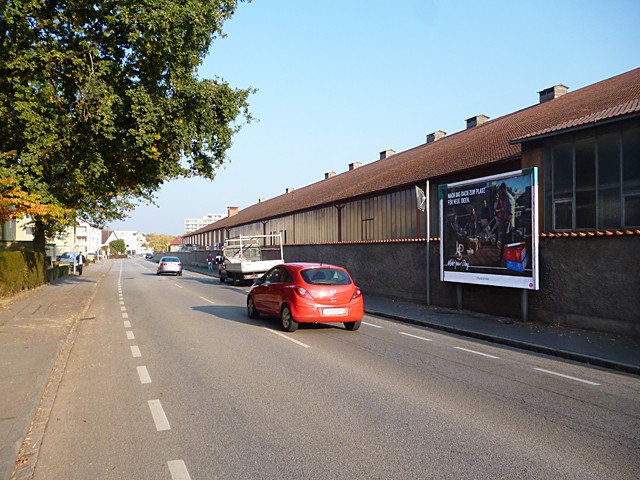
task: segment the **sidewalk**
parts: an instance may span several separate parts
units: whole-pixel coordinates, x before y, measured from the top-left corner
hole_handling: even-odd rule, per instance
[[[95,293],[98,283],[114,263],[106,262],[103,264],[91,264],[86,267],[82,276],[72,275],[23,293],[9,299],[0,299],[0,479],[10,479],[16,463],[16,459],[20,453],[19,465],[16,471],[15,479],[30,478],[50,410],[71,348],[75,339],[78,321],[82,319]],[[27,438],[26,447],[21,453],[22,444]]]
[[[18,466],[14,477],[18,480],[30,478],[52,404],[77,332],[78,322],[82,320],[100,281],[113,265],[114,261],[107,261],[103,264],[92,264],[86,268],[83,277],[70,276],[9,299],[0,299],[0,479],[9,479],[19,456]],[[368,314],[384,317],[470,337],[587,363],[640,376],[640,338],[600,333],[577,329],[519,322],[512,319],[432,307],[371,295],[365,294],[365,309]],[[187,270],[216,277],[205,268],[184,266]]]

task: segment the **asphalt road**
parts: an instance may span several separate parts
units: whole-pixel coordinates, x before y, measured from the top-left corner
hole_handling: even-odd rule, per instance
[[[249,320],[244,307],[246,288],[220,285],[216,279],[189,272],[182,277],[157,277],[154,263],[141,260],[122,262],[105,277],[80,327],[50,417],[35,470],[34,479],[401,479],[422,478],[491,479],[636,479],[640,470],[640,383],[638,378],[368,316],[358,332],[348,332],[341,326],[302,326],[293,334],[284,334],[275,319]]]

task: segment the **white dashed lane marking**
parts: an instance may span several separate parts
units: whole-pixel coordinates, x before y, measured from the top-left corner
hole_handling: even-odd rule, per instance
[[[264,327],[265,329],[266,330],[272,333],[277,335],[305,348],[310,348],[310,346],[292,338],[284,334],[269,328]]]
[[[137,373],[138,373],[141,384],[147,384],[152,383],[150,376],[146,367],[147,366],[138,366],[137,369]]]
[[[486,357],[494,359],[499,359],[499,357],[480,352],[468,349],[461,347],[453,347],[456,349],[470,353]]]
[[[540,368],[534,368],[534,370],[553,375],[564,378],[583,383],[595,386],[599,386],[601,384],[581,379],[567,375]]]
[[[157,399],[147,401],[149,406],[157,431],[163,431],[171,429],[167,418],[159,400]]]
[[[402,335],[418,339],[426,341],[432,341],[431,339],[415,335],[403,332],[398,332]]]
[[[168,462],[168,465],[170,472],[172,480],[192,480],[189,474],[184,461],[182,460],[174,460]]]
[[[362,324],[376,328],[381,329],[384,327],[377,325],[366,322],[362,322]]]

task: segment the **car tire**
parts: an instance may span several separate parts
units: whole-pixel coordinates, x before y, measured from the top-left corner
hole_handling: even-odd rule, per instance
[[[179,271],[178,276],[182,276],[182,272],[180,272]]]
[[[344,322],[344,325],[347,330],[351,331],[355,331],[359,329],[361,325],[361,319],[360,321],[348,322]]]
[[[292,316],[291,311],[288,305],[283,305],[281,312],[281,322],[283,330],[287,332],[295,332],[298,327],[298,322],[295,321]]]
[[[236,286],[240,286],[241,282],[241,279],[239,274],[234,274],[232,278],[233,280],[233,285]]]
[[[250,319],[258,319],[260,316],[260,312],[256,310],[255,305],[253,298],[250,295],[247,299],[247,313]]]

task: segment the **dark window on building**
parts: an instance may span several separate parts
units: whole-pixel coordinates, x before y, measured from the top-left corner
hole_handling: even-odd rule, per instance
[[[624,215],[624,224],[628,226],[635,226],[640,225],[640,124],[623,131],[622,135],[623,155],[624,159],[623,172],[623,181],[624,203],[623,207]]]
[[[576,214],[575,223],[577,229],[593,229],[596,225],[596,164],[595,139],[591,138],[588,138],[575,141],[575,210]]]
[[[619,126],[594,129],[585,134],[565,136],[549,143],[545,151],[545,230],[571,231],[607,229],[634,228],[640,226],[640,121],[631,121]]]

